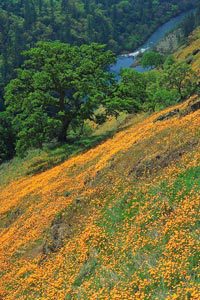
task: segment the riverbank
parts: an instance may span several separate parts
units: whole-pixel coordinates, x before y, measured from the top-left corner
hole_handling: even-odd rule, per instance
[[[157,30],[148,38],[144,44],[143,44],[133,52],[131,53],[133,54],[137,52],[139,53],[145,49],[151,49],[157,45],[159,41],[160,41],[165,37],[166,33],[170,32],[172,30],[183,21],[183,19],[193,11],[194,11],[194,7],[189,10],[181,13],[172,18],[157,28]],[[135,57],[138,55],[134,56],[126,55],[125,56],[119,55],[117,59],[117,61],[115,65],[111,66],[110,71],[117,75],[118,77],[122,68],[128,68],[132,67],[133,63],[135,66]],[[140,72],[144,72],[146,70],[137,64],[135,68],[136,70]]]
[[[145,45],[146,43],[157,30],[161,27],[169,22],[173,21],[173,19],[180,18],[183,16],[183,18],[182,20],[188,15],[194,11],[195,9],[194,5],[188,10],[180,11],[169,18],[167,18],[163,20],[152,30],[151,31],[146,38],[142,39],[139,45],[133,49],[133,52],[123,51],[122,52],[117,54],[118,56],[127,57],[125,56],[130,56],[131,54],[136,52],[143,47],[144,43]]]

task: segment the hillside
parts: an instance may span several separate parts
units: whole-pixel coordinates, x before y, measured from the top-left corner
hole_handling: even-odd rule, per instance
[[[135,123],[93,149],[69,159],[62,164],[40,174],[15,181],[0,189],[0,262],[0,299],[6,300],[23,299],[62,299],[159,299],[199,299],[198,280],[198,254],[199,240],[198,213],[200,182],[200,134],[199,127],[200,121],[199,98],[194,96],[184,103],[144,118],[135,118]]]
[[[198,72],[199,76],[200,74],[200,27],[198,27],[189,37],[187,45],[185,45],[181,48],[179,50],[176,54],[176,58],[180,59],[181,60],[185,60],[189,62],[192,66],[194,70]]]
[[[85,300],[133,300],[200,300],[199,281],[199,248],[200,158],[200,96],[199,92],[200,60],[200,28],[196,28],[184,45],[174,55],[164,58],[161,54],[150,51],[154,58],[158,56],[164,60],[157,68],[141,74],[132,69],[123,70],[120,82],[115,82],[107,67],[115,60],[113,53],[96,44],[77,46],[56,42],[42,42],[25,53],[29,58],[18,72],[16,79],[12,80],[5,90],[6,110],[0,114],[0,187],[0,300]],[[14,8],[19,2],[13,1]],[[102,1],[106,7],[107,1]]]

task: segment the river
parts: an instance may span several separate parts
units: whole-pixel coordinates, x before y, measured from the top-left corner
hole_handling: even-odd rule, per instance
[[[115,65],[111,66],[111,72],[115,73],[118,78],[121,69],[124,68],[128,68],[132,66],[138,54],[152,48],[160,41],[164,38],[164,36],[182,22],[185,17],[194,11],[195,10],[189,10],[191,11],[184,12],[179,15],[175,17],[174,17],[167,22],[160,26],[150,37],[144,44],[132,53],[128,55],[122,55],[118,56],[117,61]],[[146,70],[141,66],[137,66],[133,68],[140,72],[144,72]]]

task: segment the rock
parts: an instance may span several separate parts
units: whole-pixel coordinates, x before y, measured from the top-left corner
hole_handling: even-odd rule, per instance
[[[200,109],[200,99],[195,100],[194,102],[194,100],[191,102],[189,104],[185,109],[180,112],[180,115],[183,117],[187,115]]]
[[[193,56],[191,54],[186,60],[187,65],[188,64],[191,64],[193,61]]]
[[[51,225],[47,236],[43,245],[43,250],[42,250],[44,257],[51,253],[57,252],[64,244],[68,239],[72,238],[79,227],[77,224],[80,220],[80,215],[83,213],[87,213],[89,203],[88,202],[86,198],[82,196],[79,196],[73,200],[72,204],[67,207],[56,216]]]
[[[21,208],[17,208],[8,212],[3,215],[0,215],[0,228],[7,228],[15,222],[24,212]]]
[[[196,111],[200,109],[200,98],[199,100],[192,104],[191,105],[190,107],[192,112]]]
[[[199,144],[196,140],[191,140],[191,141],[177,148],[167,151],[155,156],[150,159],[146,160],[139,160],[137,164],[133,166],[129,172],[129,175],[133,175],[137,178],[143,177],[147,177],[152,174],[157,172],[165,168],[171,163],[175,161],[177,161],[187,152],[191,149],[192,149]]]
[[[175,109],[175,110],[169,112],[165,114],[158,117],[154,122],[160,121],[167,120],[179,114],[180,110],[179,109]]]
[[[79,205],[77,206],[81,207],[82,205],[83,202],[84,204],[85,198],[82,196],[78,196],[80,197],[75,198],[75,206]]]
[[[58,251],[63,245],[64,239],[69,238],[71,234],[71,225],[69,224],[64,224],[60,223],[62,224],[56,224],[51,227],[51,242],[49,243],[46,242],[44,245],[43,249],[43,253],[47,254],[49,253]]]
[[[198,54],[200,51],[200,49],[195,49],[194,51],[193,49],[192,55],[194,55],[194,56]]]

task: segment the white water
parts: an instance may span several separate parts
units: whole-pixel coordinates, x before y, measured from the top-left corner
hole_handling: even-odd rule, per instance
[[[131,53],[118,56],[117,61],[115,65],[111,66],[111,72],[115,73],[118,78],[119,76],[120,70],[123,68],[128,68],[132,66],[134,62],[136,57],[141,53],[143,53],[149,49],[153,48],[159,41],[163,39],[166,34],[167,33],[173,29],[179,24],[183,21],[184,18],[194,11],[195,10],[192,10],[182,13],[176,17],[173,18],[164,24],[159,27],[150,37],[144,44],[135,51]],[[134,68],[139,72],[143,72],[147,70],[142,67],[143,66],[138,66]]]

